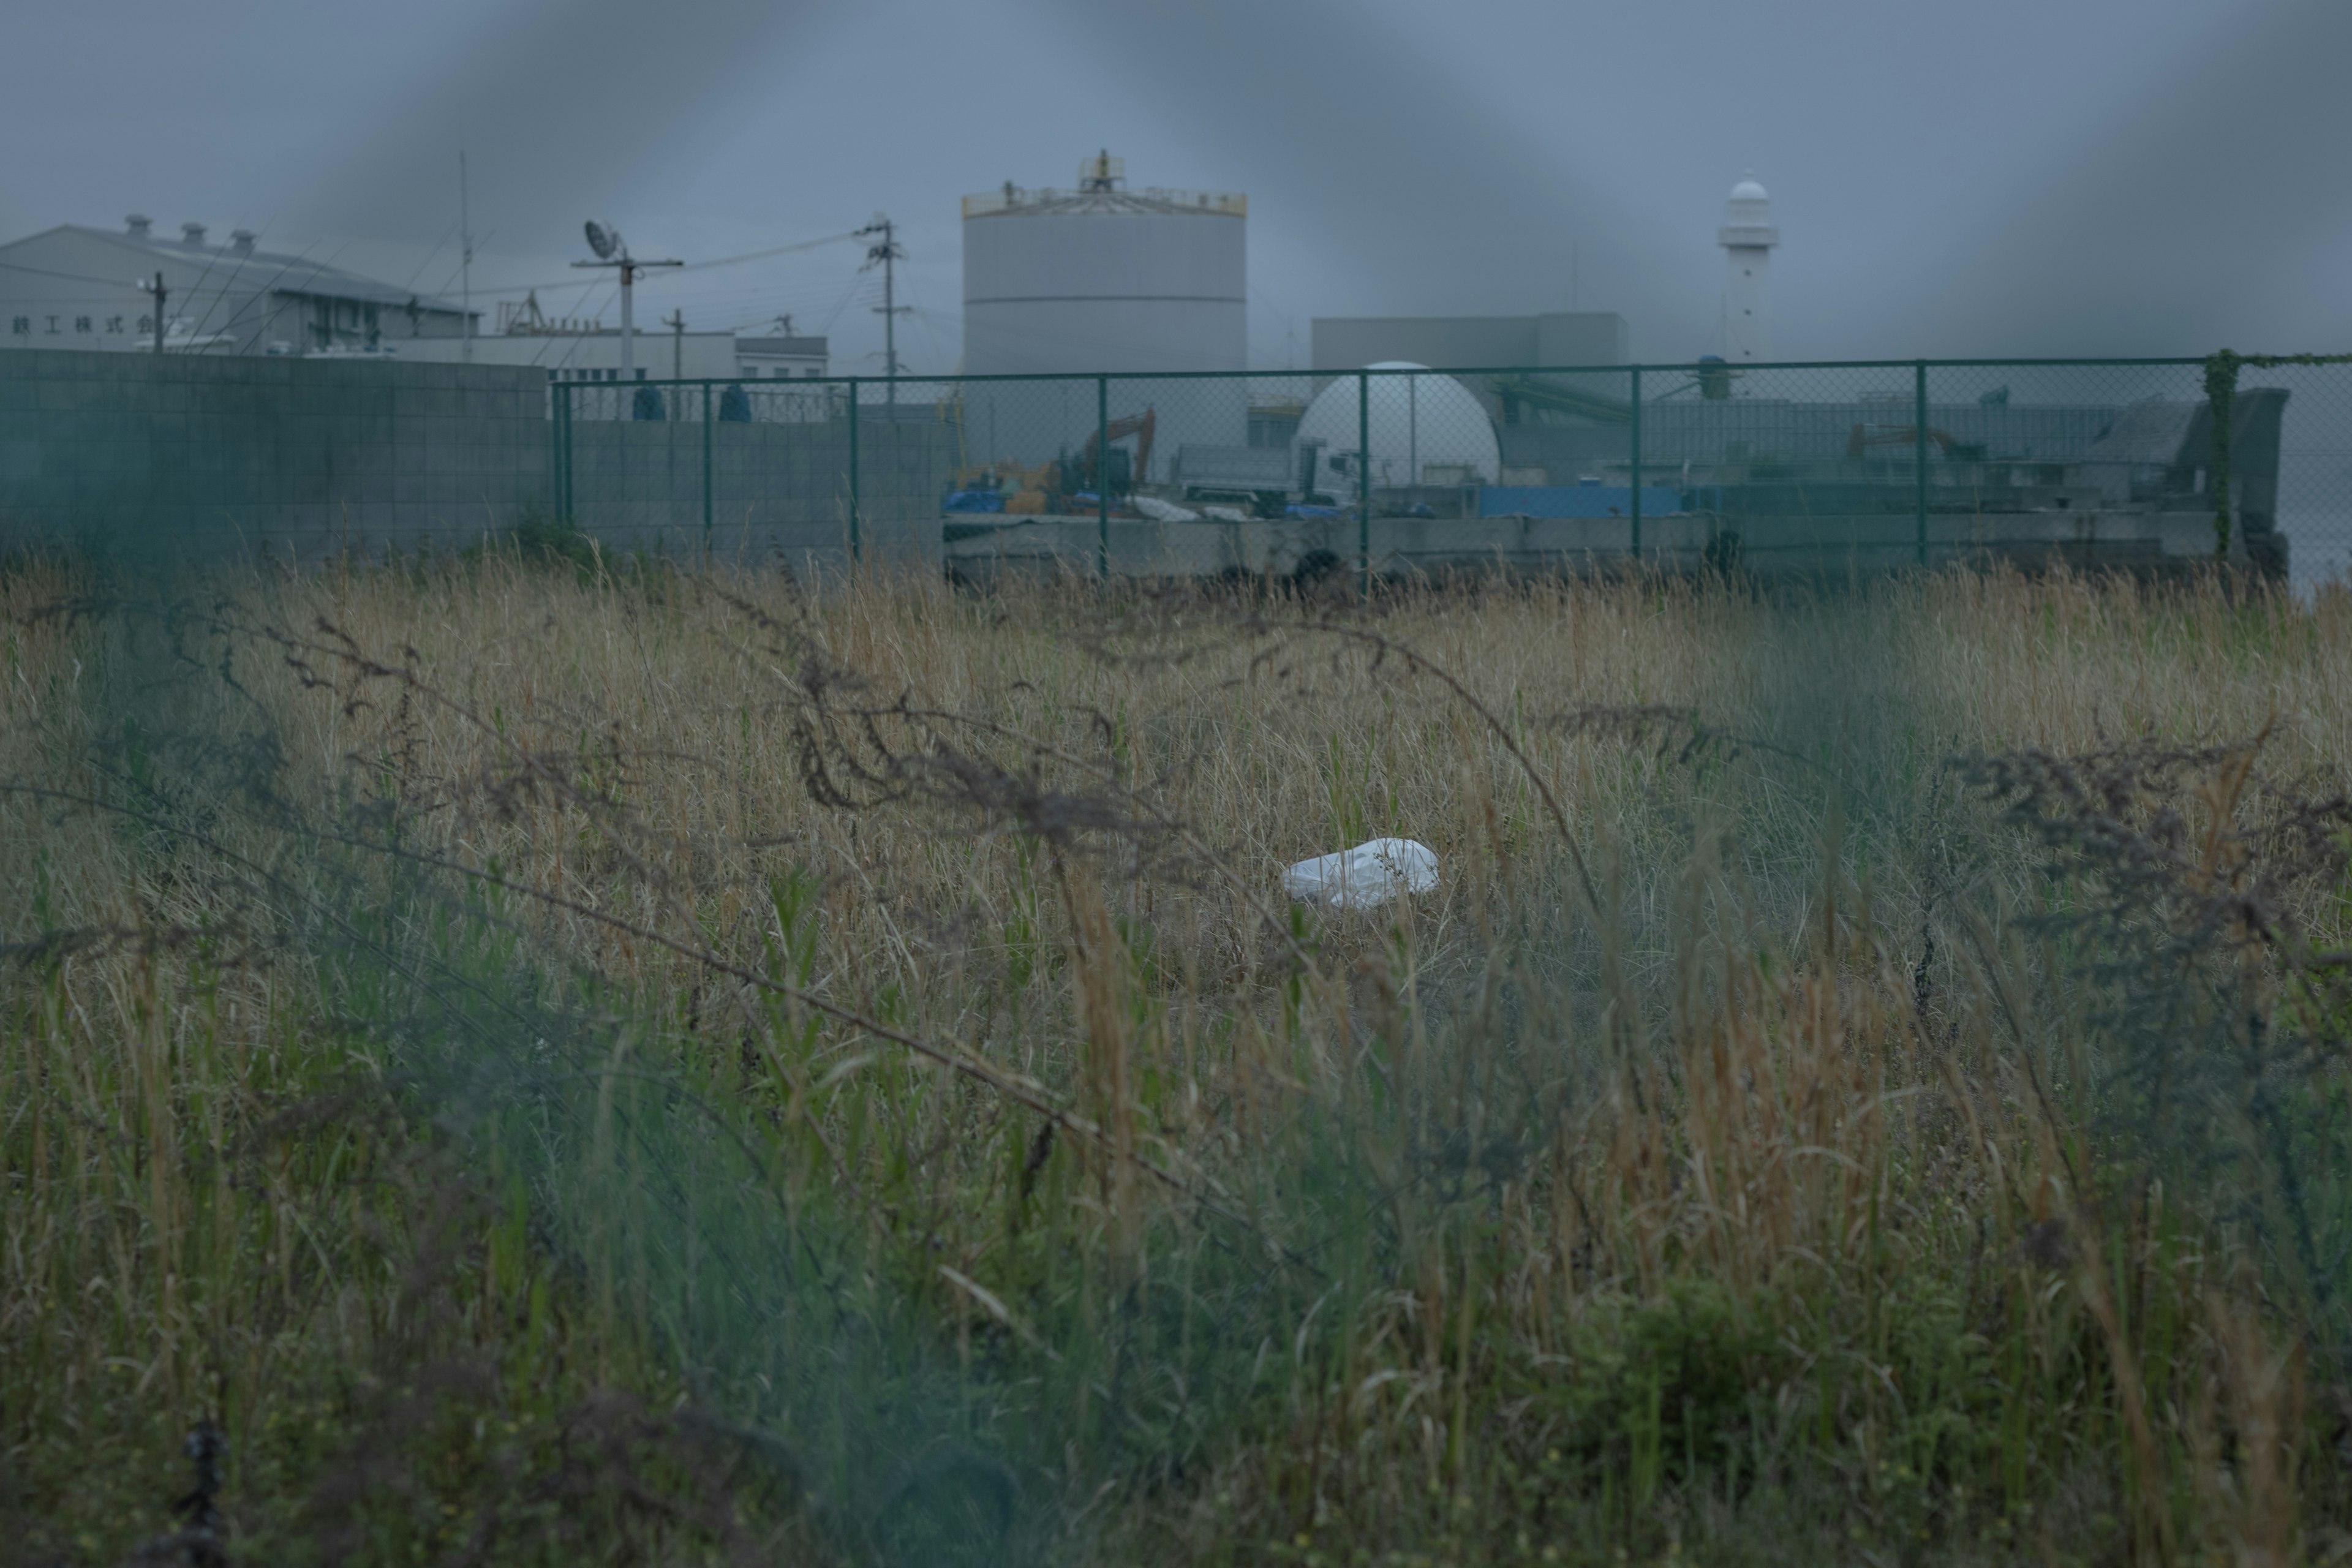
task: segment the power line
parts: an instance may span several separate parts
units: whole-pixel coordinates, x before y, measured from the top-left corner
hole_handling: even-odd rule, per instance
[[[699,271],[819,247],[857,237],[857,230],[763,250],[688,265],[686,270]]]
[[[277,284],[303,257],[299,256],[288,260],[271,279],[268,285],[242,298],[224,330],[235,331],[247,310],[258,302],[267,300]],[[247,264],[252,258],[250,254],[241,257],[226,280],[218,287],[212,303],[192,330],[191,337],[201,337],[214,312],[231,300],[229,290],[239,279]],[[262,319],[266,324],[268,313],[265,305]],[[270,224],[264,222],[262,232],[265,236]],[[196,289],[201,289],[203,280],[200,277]],[[334,253],[340,256],[342,247]],[[262,236],[256,235],[257,243]]]
[[[233,330],[242,318],[244,311],[258,300],[268,300],[279,281],[296,266],[303,263],[310,247],[306,247],[302,253],[285,261],[266,285],[245,297],[238,308],[238,313],[231,318],[228,326]],[[228,289],[240,278],[246,263],[251,257],[242,257],[226,282],[219,286],[213,303],[191,331],[191,338],[200,337],[214,310],[229,300]],[[317,268],[331,266],[334,257],[339,257],[348,245],[339,247],[326,263],[313,264],[315,276]],[[212,263],[208,260],[205,274],[200,277],[194,288],[200,291],[205,278],[209,276]]]
[[[698,272],[819,247],[857,237],[857,232],[853,231],[709,261],[685,264],[677,269],[680,273]],[[481,290],[487,299],[528,292],[533,289],[568,287],[576,279],[516,285]]]
[[[136,287],[131,284],[120,284],[120,280],[86,274],[71,273],[34,267],[20,263],[0,261],[0,268],[32,275],[79,282],[126,287]]]
[[[457,233],[463,225],[461,221],[454,222],[415,269],[410,278],[403,285],[404,289],[414,291],[416,280],[429,265],[436,258],[440,251]]]
[[[861,274],[853,276],[848,286],[827,317],[824,331],[828,336],[842,312],[848,305],[860,289],[866,286],[865,278]]]
[[[584,342],[588,333],[548,333],[544,343],[530,363],[533,367],[544,367],[549,351],[560,342],[566,345],[564,355],[555,363],[559,366],[570,366]],[[617,286],[599,279],[593,279],[582,286],[582,296],[572,309],[585,318],[592,295],[599,288],[614,288]],[[562,287],[573,286],[568,280]]]

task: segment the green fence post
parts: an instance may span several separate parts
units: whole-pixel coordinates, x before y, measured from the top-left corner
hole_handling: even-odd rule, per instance
[[[849,516],[849,532],[850,552],[854,567],[862,561],[861,516],[861,489],[859,440],[858,382],[854,375],[848,379],[848,454],[850,497]]]
[[[560,384],[551,383],[549,393],[549,468],[548,471],[550,509],[556,519],[562,519],[566,511],[562,492],[563,456],[562,446],[562,423],[565,401]]]
[[[1928,405],[1927,361],[1922,360],[1915,363],[1915,430],[1916,563],[1923,568],[1927,563],[1928,526],[1927,455],[1928,451]]]
[[[1097,422],[1095,482],[1097,495],[1098,549],[1098,577],[1107,583],[1108,575],[1108,375],[1097,375]]]
[[[1631,368],[1630,404],[1631,481],[1630,516],[1631,525],[1630,549],[1633,562],[1638,567],[1643,552],[1643,501],[1642,387],[1641,370],[1638,365]]]
[[[571,384],[559,384],[560,446],[556,503],[560,520],[567,525],[576,525],[574,504],[574,401]]]
[[[1359,371],[1360,408],[1360,441],[1357,461],[1359,476],[1359,576],[1360,598],[1369,601],[1370,479],[1370,472],[1369,408],[1370,371]]]
[[[714,520],[713,488],[713,444],[711,384],[707,381],[702,384],[702,518],[706,563],[711,550]]]
[[[549,497],[551,509],[560,520],[564,510],[562,496],[562,400],[559,384],[551,383],[549,403]]]

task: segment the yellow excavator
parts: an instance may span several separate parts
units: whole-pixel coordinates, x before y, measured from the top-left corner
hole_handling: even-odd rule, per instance
[[[1919,443],[1919,426],[1853,426],[1853,434],[1846,437],[1846,458],[1863,458],[1874,447],[1916,447]],[[1983,456],[1983,448],[1953,440],[1951,432],[1928,426],[1926,438],[1947,458],[1967,458],[1970,456]]]
[[[1114,443],[1132,437],[1136,442],[1133,462],[1124,478],[1114,468],[1110,477],[1114,497],[1128,492],[1148,475],[1156,437],[1156,407],[1148,406],[1143,412],[1112,420],[1103,431],[1090,434],[1078,455],[1058,458],[1033,468],[1007,462],[973,466],[960,471],[955,481],[959,489],[993,488],[1005,494],[1004,512],[1014,515],[1034,515],[1067,510],[1077,503],[1071,499],[1081,492],[1091,493],[1097,481],[1098,435]]]

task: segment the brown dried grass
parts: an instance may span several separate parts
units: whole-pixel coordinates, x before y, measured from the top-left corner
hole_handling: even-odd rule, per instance
[[[1009,1083],[1066,1108],[1089,1172],[1058,1243],[1142,1268],[1142,1235],[1204,1190],[1242,1206],[1301,1105],[1354,1103],[1374,1038],[1416,1108],[1365,1132],[1364,1158],[1399,1178],[1448,1137],[1503,1144],[1483,1206],[1395,1198],[1402,1272],[1371,1298],[1318,1309],[1350,1322],[1325,1360],[1307,1355],[1308,1302],[1275,1410],[1183,1483],[1129,1492],[1100,1539],[1139,1559],[1384,1550],[1408,1542],[1477,1558],[1700,1538],[1738,1557],[1741,1518],[1779,1518],[1771,1540],[1843,1552],[1835,1510],[1858,1507],[1877,1540],[1960,1528],[2010,1549],[2292,1561],[2311,1489],[2303,1373],[2238,1270],[2145,1204],[2104,1231],[2063,1111],[2037,1100],[1998,1033],[1999,945],[1937,1037],[1920,1030],[1905,943],[1954,883],[2023,888],[2029,856],[1970,831],[1937,780],[1948,754],[2273,734],[2266,762],[2315,786],[2352,786],[2352,595],[2296,602],[2004,574],[1942,576],[1793,606],[1680,579],[1405,595],[1339,618],[1280,601],[1100,600],[1050,588],[979,598],[877,578],[815,595],[755,574],[578,579],[495,558],[459,568],[235,581],[203,621],[284,746],[283,794],[382,801],[414,852],[498,874],[526,892],[533,938],[736,1055],[748,1102],[789,1104],[832,1159],[823,1180],[890,1231],[923,1193],[940,1322],[966,1342],[1024,1282],[1000,1232],[1008,1185],[1035,1179],[996,1156]],[[333,1439],[271,1446],[272,1423],[353,1420],[334,1369],[484,1365],[504,1373],[508,1470],[547,1474],[548,1436],[615,1382],[672,1397],[658,1354],[562,1284],[510,1223],[472,1213],[384,1099],[376,1064],[323,1019],[299,955],[256,959],[267,934],[77,796],[92,795],[94,623],[49,613],[71,584],[33,573],[1,579],[0,777],[14,782],[0,837],[0,900],[76,941],[7,973],[5,1274],[0,1291],[11,1508],[61,1509],[97,1552],[150,1531],[158,1447],[195,1411],[234,1405],[248,1492],[295,1498],[268,1528],[310,1530],[357,1472]],[[1516,939],[1573,926],[1580,893],[1545,812],[1547,788],[1612,889],[1614,994],[1595,1097],[1506,1135],[1497,985],[1545,995],[1541,959]],[[1604,1399],[1608,1346],[1664,1333],[1719,1307],[1753,1404],[1703,1483],[1662,1446],[1715,1442],[1673,1413]],[[1267,891],[1281,864],[1386,830],[1432,844],[1448,887],[1400,928],[1333,922],[1301,952]],[[788,1060],[758,991],[780,942],[773,887],[794,875],[817,889],[801,994],[867,1009],[986,1066],[954,1093],[856,1065],[889,1042],[835,1019]],[[1749,763],[1873,723],[1874,778],[1924,839],[1832,847],[1798,773]],[[826,1129],[866,1079],[880,1132],[846,1158]],[[2003,1393],[1933,1388],[1938,1356],[1982,1357]],[[727,1534],[678,1510],[646,1524],[615,1503],[601,1529]],[[1905,1349],[1905,1315],[1959,1314],[1943,1341]],[[266,831],[224,819],[218,847],[266,858]],[[445,1229],[482,1261],[418,1272]],[[1921,1405],[2000,1430],[1922,1436]],[[1253,1207],[1277,1247],[1312,1241]],[[473,1495],[416,1473],[418,1497]]]

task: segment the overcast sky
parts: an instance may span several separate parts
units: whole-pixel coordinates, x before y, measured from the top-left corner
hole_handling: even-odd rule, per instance
[[[2352,348],[2352,4],[2345,0],[1645,0],[1601,5],[1549,0],[406,0],[396,5],[82,0],[14,12],[0,58],[0,237],[145,212],[167,233],[194,219],[428,290],[457,291],[457,151],[471,161],[478,298],[535,281],[550,311],[615,314],[605,285],[574,281],[582,218],[615,224],[637,252],[706,260],[841,234],[886,211],[904,226],[902,357],[917,371],[952,371],[961,352],[959,196],[1003,184],[1069,184],[1082,155],[1108,146],[1137,183],[1247,194],[1253,362],[1305,364],[1315,315],[1520,313],[1577,305],[1624,312],[1641,358],[1680,361],[1719,348],[1722,200],[1745,170],[1769,185],[1784,242],[1774,261],[1774,353],[1781,359]],[[694,329],[747,326],[788,310],[801,331],[830,330],[838,370],[879,368],[876,289],[848,243],[648,283],[640,323],[679,308]]]

